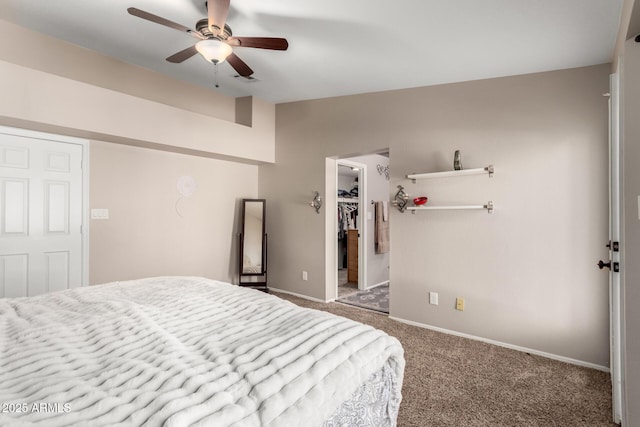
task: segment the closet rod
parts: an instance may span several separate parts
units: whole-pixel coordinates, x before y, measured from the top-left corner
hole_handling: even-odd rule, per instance
[[[358,199],[345,198],[339,197],[338,199],[338,203],[346,203],[357,204],[359,203]]]

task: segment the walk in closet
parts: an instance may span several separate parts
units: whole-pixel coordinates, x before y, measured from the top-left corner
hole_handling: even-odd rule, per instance
[[[360,211],[359,202],[358,171],[346,166],[340,166],[338,177],[338,204],[337,208],[338,226],[337,234],[338,240],[338,253],[339,283],[344,284],[349,283],[358,284],[358,259],[359,217]]]

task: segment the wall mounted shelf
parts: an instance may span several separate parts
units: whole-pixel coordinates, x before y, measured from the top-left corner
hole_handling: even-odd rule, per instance
[[[404,209],[412,211],[412,215],[417,211],[440,210],[475,210],[486,209],[488,213],[493,213],[494,205],[492,201],[488,201],[487,204],[481,205],[453,205],[431,206],[419,206],[407,207]]]
[[[407,206],[410,196],[405,192],[403,187],[398,185],[399,189],[394,198],[393,205],[401,211],[410,210],[414,215],[416,211],[441,210],[477,210],[486,209],[488,213],[493,213],[494,205],[492,201],[488,201],[485,205],[459,205],[413,206]],[[495,172],[493,164],[483,168],[467,169],[441,172],[414,174],[405,175],[407,179],[411,179],[414,184],[417,180],[437,178],[465,176],[466,175],[475,175],[488,174],[491,178]]]
[[[483,168],[467,169],[450,171],[430,173],[410,174],[405,176],[407,179],[411,179],[413,183],[416,183],[416,180],[421,179],[428,179],[450,177],[458,176],[471,175],[488,174],[491,178],[494,172],[494,168],[493,164]]]

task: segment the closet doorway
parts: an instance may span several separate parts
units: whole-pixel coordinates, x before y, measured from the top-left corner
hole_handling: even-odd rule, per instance
[[[337,271],[335,289],[336,301],[384,313],[389,313],[389,244],[390,220],[389,199],[390,195],[389,178],[389,160],[388,153],[378,153],[336,160],[336,180],[337,198],[336,206],[338,222],[335,250]]]
[[[338,160],[337,165],[337,216],[338,220],[337,241],[338,288],[337,293],[338,298],[365,289],[366,279],[366,251],[364,222],[361,214],[367,210],[361,207],[365,199],[366,187],[366,165],[348,160]]]

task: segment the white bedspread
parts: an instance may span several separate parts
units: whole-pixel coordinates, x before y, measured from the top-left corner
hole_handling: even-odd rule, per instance
[[[307,310],[268,294],[202,278],[164,277],[81,288],[28,298],[0,299],[0,425],[41,425],[49,427],[74,425],[154,425],[177,426],[192,425],[231,426],[320,426],[363,383],[389,359],[401,386],[404,366],[403,349],[397,340],[374,328],[323,312]]]

